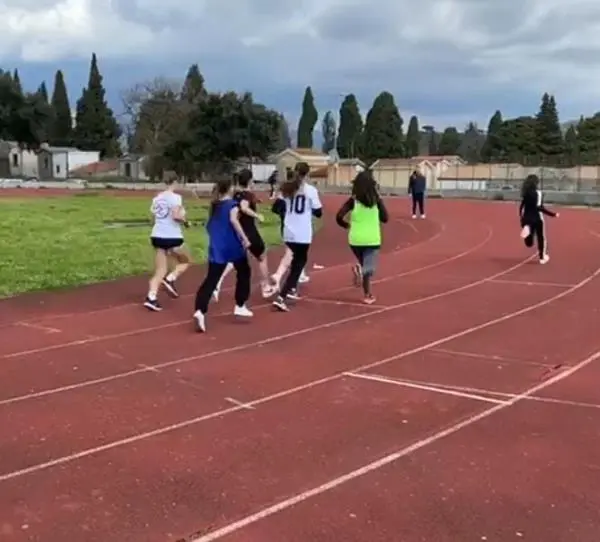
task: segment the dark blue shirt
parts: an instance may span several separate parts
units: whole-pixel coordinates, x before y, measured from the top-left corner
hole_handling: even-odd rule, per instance
[[[230,215],[231,210],[237,207],[237,202],[232,199],[227,199],[213,204],[212,213],[206,227],[209,238],[209,243],[208,260],[213,263],[224,264],[237,261],[245,257],[245,250],[240,239],[231,222]]]

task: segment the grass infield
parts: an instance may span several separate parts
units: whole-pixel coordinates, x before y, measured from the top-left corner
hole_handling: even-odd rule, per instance
[[[0,237],[0,298],[30,291],[63,288],[146,273],[151,270],[153,254],[149,241],[151,226],[148,197],[120,197],[88,192],[65,197],[16,199],[0,199],[2,226]],[[184,198],[186,209],[193,226],[185,230],[186,244],[197,264],[206,260],[207,238],[204,226],[207,218],[208,206],[206,201]],[[261,209],[265,216],[265,223],[259,226],[268,245],[280,244],[279,219],[271,213],[268,201]]]

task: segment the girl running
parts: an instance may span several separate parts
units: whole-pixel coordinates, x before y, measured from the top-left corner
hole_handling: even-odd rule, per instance
[[[371,279],[376,269],[376,262],[381,244],[381,224],[388,223],[388,213],[381,198],[378,193],[376,185],[371,173],[367,171],[362,171],[355,177],[352,187],[352,196],[342,205],[336,216],[336,222],[342,227],[349,230],[348,239],[350,247],[358,262],[353,268],[354,280],[357,287],[362,287],[366,305],[376,302],[371,290]]]
[[[161,285],[165,288],[170,295],[175,298],[179,296],[176,286],[176,281],[189,267],[191,263],[191,258],[187,250],[183,247],[184,241],[182,226],[186,224],[186,215],[181,196],[175,192],[177,185],[177,178],[172,178],[165,181],[166,189],[158,194],[153,200],[150,210],[154,221],[150,240],[155,252],[154,273],[149,282],[149,289],[144,304],[147,309],[157,312],[163,310],[157,299],[158,291]],[[170,260],[175,262],[173,269],[168,273]]]
[[[312,217],[320,218],[322,214],[322,206],[318,191],[315,187],[306,182],[309,171],[309,165],[302,163],[297,166],[296,174],[293,179],[283,184],[281,188],[281,197],[273,204],[273,212],[283,212],[283,239],[287,247],[291,252],[291,260],[287,277],[283,286],[273,304],[278,310],[286,312],[289,310],[287,303],[287,299],[299,299],[296,290],[301,273],[306,264],[310,246],[312,242],[313,232]]]
[[[227,265],[231,263],[236,271],[235,303],[234,316],[252,317],[253,313],[246,306],[250,293],[251,271],[246,253],[251,244],[240,223],[240,212],[237,202],[232,198],[233,190],[233,181],[228,179],[217,182],[213,190],[213,200],[211,204],[207,229],[209,239],[208,266],[207,274],[196,295],[194,319],[197,331],[206,332],[206,315],[211,297]]]
[[[258,262],[261,275],[261,289],[263,298],[267,298],[272,296],[276,290],[271,286],[269,276],[266,245],[260,234],[256,225],[256,221],[261,223],[265,220],[262,214],[257,213],[257,200],[254,194],[250,190],[253,176],[252,171],[248,169],[244,169],[237,174],[237,189],[232,198],[238,203],[240,211],[239,220],[246,236],[250,242],[249,251]],[[213,294],[214,301],[218,301],[223,281],[233,268],[233,263],[228,263]]]
[[[282,278],[289,269],[293,255],[291,250],[286,247],[284,254],[275,273],[271,277],[276,291],[280,289]],[[285,204],[283,199],[279,198],[275,202],[272,207],[272,211],[280,217],[281,221],[281,234],[283,239],[283,226],[285,215]],[[303,268],[298,281],[299,284],[309,282],[310,279]],[[287,176],[286,181],[290,183],[298,173],[291,170],[287,170]]]
[[[547,250],[547,241],[545,231],[544,215],[558,218],[559,214],[549,210],[543,205],[542,193],[539,189],[539,179],[537,175],[529,175],[523,183],[521,193],[521,201],[519,209],[520,222],[521,226],[521,237],[527,247],[532,247],[534,242],[534,237],[537,243],[538,255],[540,264],[545,264],[550,260]]]

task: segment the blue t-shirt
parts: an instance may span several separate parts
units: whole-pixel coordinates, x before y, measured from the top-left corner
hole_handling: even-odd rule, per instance
[[[237,207],[237,202],[231,199],[227,199],[214,204],[212,214],[206,226],[209,238],[209,252],[208,256],[209,262],[224,264],[237,261],[245,257],[246,252],[230,220],[230,213],[233,208]]]

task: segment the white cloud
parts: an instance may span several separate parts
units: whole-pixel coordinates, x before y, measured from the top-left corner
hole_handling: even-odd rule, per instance
[[[0,0],[0,38],[0,63],[5,58],[53,62],[76,55],[87,59],[93,50],[104,60],[115,57],[156,59],[157,63],[182,56],[202,62],[218,61],[232,72],[259,73],[261,84],[301,87],[309,83],[323,93],[338,94],[350,91],[370,95],[384,88],[395,92],[400,104],[407,99],[413,109],[419,98],[431,102],[429,118],[461,118],[464,124],[467,115],[492,115],[495,99],[509,103],[512,96],[539,96],[543,91],[556,92],[558,101],[572,115],[591,112],[600,98],[600,2],[593,0],[353,0],[150,0]],[[463,100],[462,111],[440,111],[444,104],[454,109]],[[442,102],[436,113],[435,100]]]

